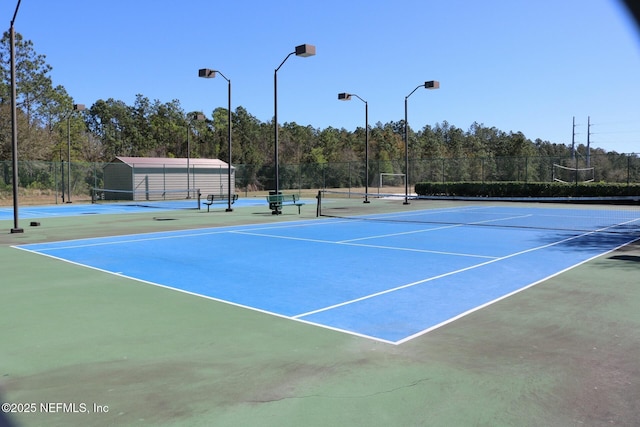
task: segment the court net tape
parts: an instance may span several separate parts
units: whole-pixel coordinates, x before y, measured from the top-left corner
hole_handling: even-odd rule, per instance
[[[442,200],[438,201],[415,198],[405,198],[405,194],[369,194],[323,190],[318,193],[317,216],[339,218],[347,220],[426,224],[446,226],[468,226],[513,228],[547,230],[560,230],[584,233],[597,232],[623,234],[640,237],[640,205],[577,204],[561,203],[525,203],[506,199],[487,201],[464,201]]]
[[[128,205],[153,208],[156,207],[181,209],[186,208],[198,209],[200,205],[200,189],[182,189],[160,190],[126,190],[95,188],[91,188],[91,195],[92,203],[116,203]]]

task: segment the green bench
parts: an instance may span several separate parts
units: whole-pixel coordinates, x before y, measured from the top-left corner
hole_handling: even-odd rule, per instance
[[[210,210],[210,206],[215,203],[219,203],[228,202],[229,196],[230,195],[220,195],[208,194],[205,202],[203,202],[207,207],[207,212],[211,211]],[[230,203],[234,203],[238,198],[238,194],[232,194],[231,197],[232,202]]]
[[[266,196],[266,200],[267,200],[269,204],[269,208],[272,210],[272,214],[276,215],[281,213],[281,209],[285,206],[297,206],[299,215],[301,212],[301,208],[305,203],[300,201],[299,196],[292,194],[282,194],[274,195],[276,194]]]

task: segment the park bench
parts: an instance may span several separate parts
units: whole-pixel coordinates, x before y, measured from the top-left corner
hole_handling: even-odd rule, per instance
[[[280,214],[282,207],[287,206],[297,206],[299,215],[301,212],[301,208],[305,203],[300,201],[299,196],[292,194],[271,194],[265,197],[269,204],[269,208],[272,210],[272,214]]]
[[[220,195],[208,194],[205,202],[203,202],[207,207],[207,212],[211,211],[210,210],[211,205],[215,203],[224,203],[228,202],[229,196],[224,194]],[[232,194],[231,197],[231,203],[233,203],[238,199],[238,195],[236,194]]]

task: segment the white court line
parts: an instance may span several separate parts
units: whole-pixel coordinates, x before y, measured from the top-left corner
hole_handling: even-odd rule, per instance
[[[475,258],[488,259],[496,259],[497,257],[493,256],[473,254],[462,253],[458,252],[453,252],[430,250],[410,248],[388,246],[378,245],[360,244],[352,243],[336,242],[336,244],[358,247],[365,247],[379,249],[386,249],[400,251],[404,251],[435,254],[455,256]]]
[[[479,221],[468,223],[452,224],[439,227],[422,229],[418,230],[380,235],[340,241],[340,243],[353,242],[353,241],[373,239],[378,238],[391,237],[401,235],[411,234],[434,231],[444,229],[466,226],[489,223],[491,222],[500,221],[523,218],[534,216],[531,214],[526,215],[522,215],[481,221]]]
[[[35,252],[40,252],[56,250],[74,249],[81,248],[103,246],[113,245],[125,243],[133,243],[149,241],[164,240],[179,238],[184,238],[188,237],[228,233],[228,231],[218,231],[216,232],[210,232],[190,234],[184,234],[169,236],[150,237],[103,242],[97,242],[93,243],[81,244],[62,246],[58,246],[33,250]],[[114,237],[105,237],[97,239],[109,239]],[[84,240],[93,240],[96,238],[91,238],[89,239],[81,239]],[[40,245],[39,243],[34,245]]]
[[[335,241],[314,239],[285,236],[273,235],[240,231],[230,231],[230,233],[248,235],[278,239],[299,241],[348,246],[361,247],[365,247],[379,249],[385,249],[399,251],[403,251],[447,255],[488,259],[494,259],[497,257],[472,254],[458,253],[410,248],[378,245],[373,245],[352,243],[349,241]]]
[[[119,236],[110,236],[106,237],[73,239],[63,241],[35,244],[17,245],[13,247],[37,245],[42,246],[65,242],[81,242],[89,240],[96,240],[117,239],[130,236],[159,236],[157,237],[129,238],[124,240],[117,240],[76,245],[58,246],[39,249],[36,251],[48,251],[60,249],[69,249],[107,245],[113,245],[121,243],[130,243],[196,236],[217,234],[234,231],[241,226],[232,226],[228,227],[224,227],[182,230],[183,234],[179,234],[175,231],[170,231],[141,233]],[[350,219],[344,220],[327,220],[311,222],[308,220],[295,221],[287,223],[267,224],[251,224],[244,226],[246,230],[266,230],[286,228],[332,225],[338,223],[348,223],[354,221]],[[128,209],[114,205],[107,208],[119,211]],[[0,212],[10,212],[10,208],[0,208]],[[449,211],[450,209],[438,210],[438,212]]]
[[[36,252],[57,250],[60,249],[74,249],[79,248],[112,245],[123,243],[133,243],[158,240],[162,240],[212,235],[238,232],[239,226],[232,226],[228,227],[224,227],[200,229],[193,229],[178,231],[169,231],[141,233],[119,236],[98,237],[75,239],[64,241],[18,245],[13,247],[26,246],[37,246],[54,245],[58,243],[69,242],[81,242],[90,240],[125,239],[72,245],[46,247],[34,250],[28,249]],[[319,225],[328,225],[328,222],[304,224],[305,220],[292,222],[287,225],[280,224],[272,226],[260,224],[246,226],[248,230],[267,230],[285,228],[303,227]],[[264,234],[265,237],[275,237]],[[257,233],[255,235],[262,235]]]
[[[457,213],[472,212],[478,210],[484,210],[494,208],[496,206],[487,206],[483,207],[471,206],[462,206],[464,207],[435,209],[425,209],[413,211],[401,212],[393,212],[373,214],[365,214],[343,218],[347,221],[357,221],[378,220],[380,221],[391,220],[395,218],[402,218],[418,216],[422,217],[426,215],[435,215],[445,213]],[[339,219],[341,216],[330,217],[330,216],[326,218]]]
[[[459,314],[438,324],[432,326],[395,342],[394,343],[395,345],[399,345],[453,322],[474,312],[519,293],[559,275],[576,267],[586,263],[594,259],[617,250],[624,246],[639,240],[640,238],[624,243],[616,247],[599,254],[593,256],[578,263],[527,285],[521,288],[515,290],[509,293]]]
[[[333,305],[293,316],[293,318],[299,318],[330,310],[362,301],[386,294],[394,292],[432,281],[487,265],[524,254],[553,246],[569,241],[606,230],[616,226],[609,226],[603,228],[567,238],[544,245],[528,249],[511,254],[457,270],[449,272],[389,289]],[[618,226],[626,224],[624,223],[615,225]],[[625,223],[637,221],[633,220]]]
[[[297,237],[287,236],[273,235],[253,232],[249,231],[236,230],[228,232],[234,234],[248,235],[253,236],[287,240],[301,241],[317,243],[335,244],[335,241],[316,239],[303,238]]]

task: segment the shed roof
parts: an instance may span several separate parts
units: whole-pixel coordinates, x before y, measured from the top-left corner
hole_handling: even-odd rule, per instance
[[[190,158],[171,158],[149,157],[133,157],[117,156],[113,162],[121,162],[133,167],[151,167],[186,168],[188,163],[191,166],[218,168],[227,168],[228,164],[222,160],[216,159]]]

